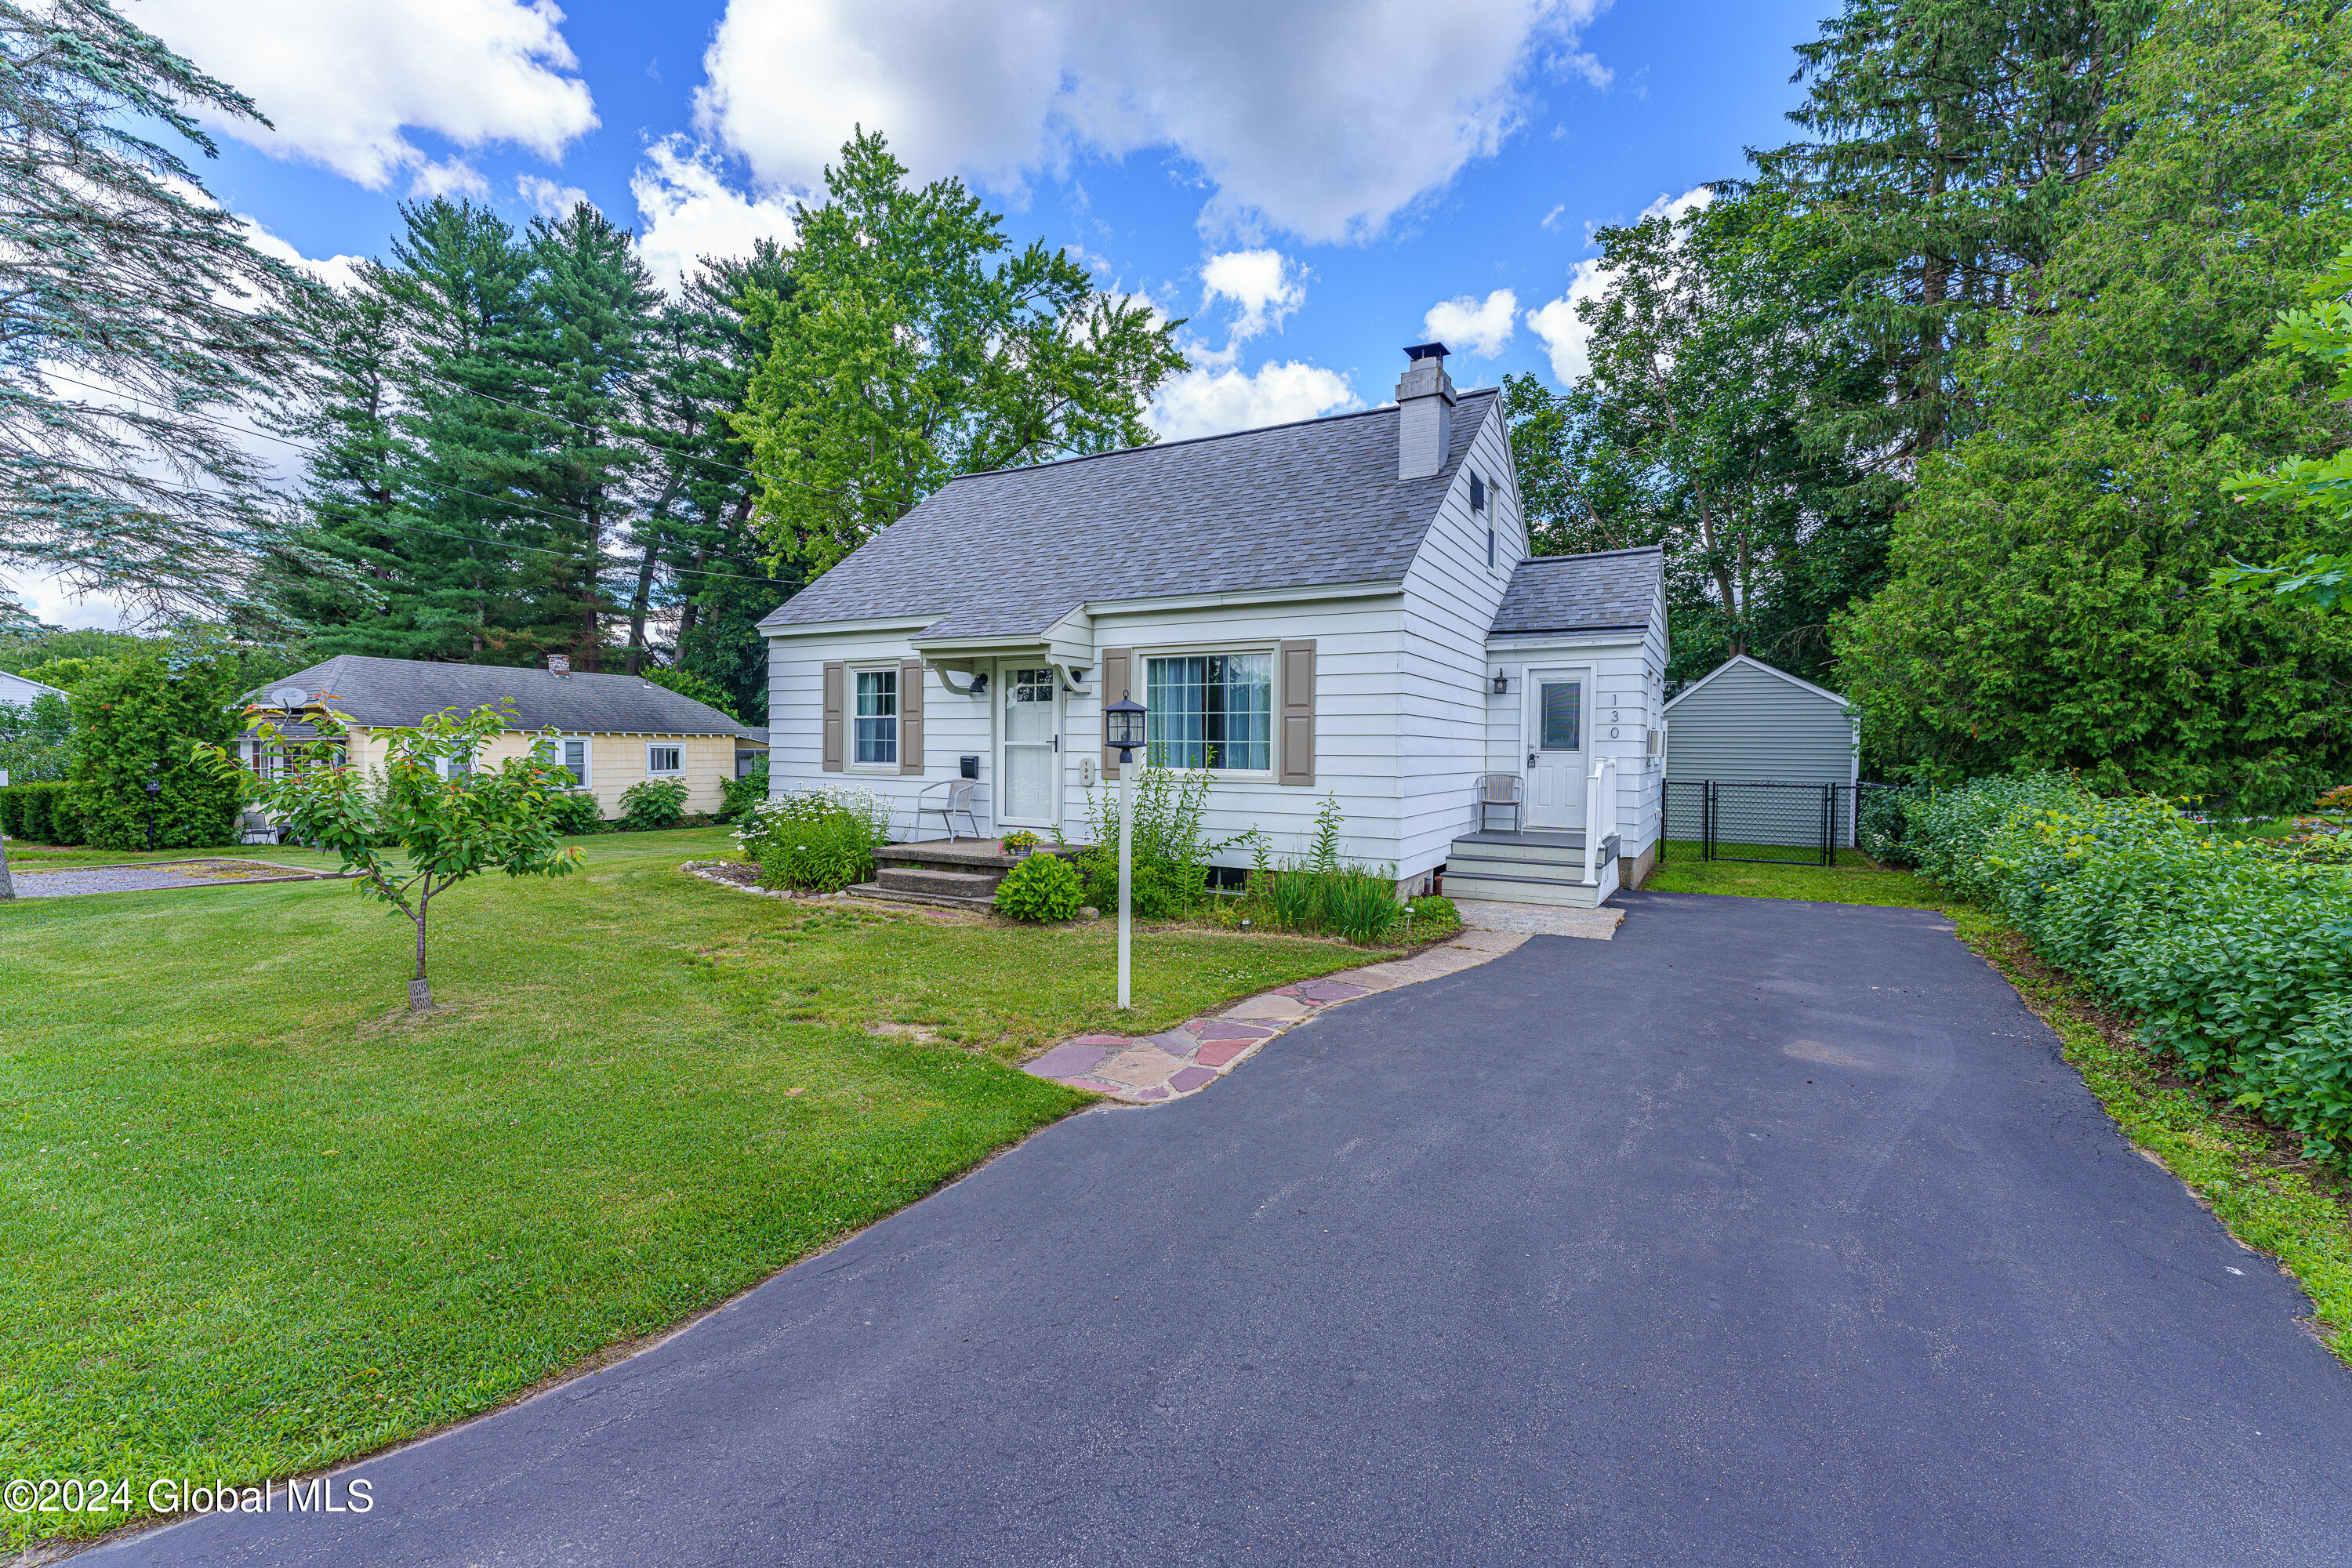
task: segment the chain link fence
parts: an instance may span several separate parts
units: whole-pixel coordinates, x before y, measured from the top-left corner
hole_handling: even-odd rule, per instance
[[[1851,784],[1766,783],[1732,781],[1667,781],[1664,785],[1664,826],[1659,858],[1663,863],[1677,853],[1700,859],[1775,864],[1831,866],[1837,848],[1853,845],[1858,787]]]

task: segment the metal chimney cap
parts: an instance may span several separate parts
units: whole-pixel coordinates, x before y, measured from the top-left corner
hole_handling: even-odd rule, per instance
[[[1417,362],[1426,359],[1436,359],[1441,361],[1448,355],[1449,350],[1441,342],[1432,342],[1407,346],[1404,351],[1411,361]]]

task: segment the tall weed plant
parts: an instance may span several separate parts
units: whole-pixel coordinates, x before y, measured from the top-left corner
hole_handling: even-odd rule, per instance
[[[1952,890],[1999,910],[2022,931],[2039,954],[2140,1015],[2142,1038],[2274,1124],[2302,1135],[2307,1156],[2344,1163],[2352,1153],[2352,874],[2343,867],[2289,858],[2275,842],[2218,837],[2158,798],[2099,798],[2058,774],[1976,783],[1916,804],[1906,838],[1918,849],[1921,870]]]

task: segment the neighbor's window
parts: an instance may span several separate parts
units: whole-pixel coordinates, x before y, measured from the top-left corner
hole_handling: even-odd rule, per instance
[[[898,760],[897,669],[860,670],[856,675],[855,762],[867,764],[895,764]]]
[[[544,742],[549,761],[570,774],[573,787],[585,787],[588,782],[589,742],[585,736],[557,736]]]
[[[677,774],[682,771],[681,747],[675,745],[650,745],[647,750],[647,773],[649,776]]]
[[[1266,652],[1150,658],[1147,663],[1146,733],[1148,754],[1155,765],[1188,769],[1271,771],[1272,655]]]

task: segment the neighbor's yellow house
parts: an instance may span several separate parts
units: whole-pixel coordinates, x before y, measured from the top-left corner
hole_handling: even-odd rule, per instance
[[[247,694],[248,702],[278,706],[280,694],[299,690],[304,706],[333,713],[348,729],[347,755],[367,772],[381,772],[391,742],[382,731],[413,725],[448,709],[464,715],[486,705],[507,710],[512,728],[473,760],[474,765],[491,765],[543,741],[608,818],[619,816],[622,793],[646,780],[678,779],[688,785],[687,812],[713,813],[722,808],[721,786],[766,747],[765,732],[741,724],[713,708],[634,675],[572,672],[567,669],[456,664],[341,655]],[[265,766],[260,742],[248,733],[237,745],[247,766]]]

